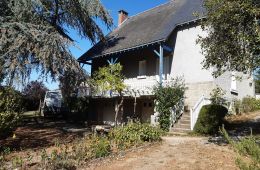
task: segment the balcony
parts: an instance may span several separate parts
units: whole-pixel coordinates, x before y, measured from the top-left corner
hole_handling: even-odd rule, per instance
[[[124,83],[126,86],[125,90],[123,92],[123,96],[128,97],[135,97],[148,96],[152,96],[153,94],[153,88],[159,84],[159,76],[157,75],[155,76],[139,76],[135,78],[133,78],[125,79]],[[92,92],[90,87],[85,85],[81,85],[78,90],[78,97],[86,97],[86,96],[110,98],[119,96],[119,94],[114,92],[109,91],[103,92],[96,92],[95,94]],[[171,80],[167,74],[166,78],[168,80],[165,80],[165,75],[163,75],[163,85],[167,84],[171,82]]]

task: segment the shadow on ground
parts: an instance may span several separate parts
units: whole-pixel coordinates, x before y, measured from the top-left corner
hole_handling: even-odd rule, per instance
[[[38,149],[54,145],[58,143],[60,144],[72,142],[75,138],[82,137],[89,129],[83,125],[79,123],[75,123],[67,122],[61,119],[39,119],[35,120],[33,119],[29,121],[27,119],[23,125],[17,128],[14,133],[15,137],[13,135],[7,138],[0,141],[0,151],[6,148],[10,148],[12,150],[18,151],[28,149]],[[66,129],[78,129],[71,132]]]
[[[239,119],[227,119],[225,122],[224,126],[227,131],[229,135],[233,140],[237,141],[241,140],[241,138],[252,135],[260,139],[260,112],[255,112],[257,113],[248,113],[248,115],[242,116],[244,115],[238,116],[236,117]],[[213,137],[210,137],[208,141],[219,145],[223,145],[227,144],[227,142],[223,137],[222,135],[217,135]]]

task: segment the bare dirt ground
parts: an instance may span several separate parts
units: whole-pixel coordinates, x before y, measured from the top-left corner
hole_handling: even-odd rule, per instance
[[[89,164],[90,165],[81,169],[111,170],[140,169],[145,170],[147,169],[152,170],[169,169],[173,170],[177,169],[190,170],[216,170],[220,169],[229,170],[238,169],[235,164],[236,154],[229,146],[222,143],[219,145],[208,142],[208,137],[189,137],[174,136],[170,137],[164,137],[162,143],[153,145],[140,149],[136,149],[131,152],[127,152],[115,157],[100,159],[102,160],[95,160]],[[61,144],[73,142],[76,138],[80,138],[83,134],[75,133],[70,133],[63,130],[64,126],[72,126],[62,121],[51,122],[53,121],[42,124],[27,124],[18,128],[15,132],[16,136],[15,138],[10,137],[4,140],[0,140],[0,150],[4,147],[9,147],[16,151],[10,154],[10,156],[18,155],[22,156],[29,152],[32,154],[36,154],[39,149],[49,149],[53,147],[57,141]],[[239,135],[250,135],[250,127],[252,130],[254,135],[260,135],[260,112],[255,112],[253,113],[249,113],[238,116],[231,116],[226,119],[228,123],[226,126],[229,132],[236,136]]]
[[[132,169],[139,170],[169,170],[180,170],[178,169],[187,170],[234,170],[238,169],[235,164],[236,153],[231,149],[227,146],[221,145],[223,146],[216,145],[207,141],[207,138],[201,137],[163,137],[163,143],[149,147],[143,150],[138,150],[137,152],[127,153],[124,157],[117,160],[108,161],[99,163],[99,165],[95,164],[90,165],[87,169],[106,170],[128,170]]]
[[[230,146],[226,145],[221,142],[220,145],[208,142],[209,138],[205,137],[182,137],[174,136],[172,137],[164,137],[161,145],[157,145],[141,150],[135,151],[137,152],[128,153],[123,157],[116,160],[105,161],[97,163],[92,164],[88,169],[102,170],[128,170],[132,169],[139,170],[181,170],[234,170],[238,169],[235,164],[235,160],[237,157],[237,155]],[[229,132],[233,135],[250,135],[250,127],[252,130],[254,135],[260,135],[260,113],[258,110],[257,112],[247,113],[241,115],[231,116],[227,118],[227,127]]]
[[[4,148],[11,148],[11,149],[16,151],[25,150],[36,150],[53,146],[54,144],[58,142],[61,144],[65,143],[69,143],[73,141],[77,138],[82,136],[82,133],[70,133],[63,130],[63,127],[73,126],[64,121],[48,121],[43,124],[38,124],[34,122],[23,126],[18,127],[13,133],[15,137],[11,135],[11,136],[5,139],[1,140],[0,141],[0,151]],[[76,125],[72,125],[74,126],[78,126]]]

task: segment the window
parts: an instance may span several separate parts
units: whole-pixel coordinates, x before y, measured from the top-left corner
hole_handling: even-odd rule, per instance
[[[143,61],[139,61],[139,76],[145,76],[146,74],[146,60],[141,60]]]

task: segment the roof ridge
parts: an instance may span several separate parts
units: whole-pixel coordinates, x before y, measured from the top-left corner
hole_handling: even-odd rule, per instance
[[[134,15],[128,17],[129,19],[137,16],[147,12],[155,9],[164,5],[169,4],[167,3],[171,3],[176,0],[171,0],[167,2],[166,2],[152,8],[146,10],[138,13]]]

